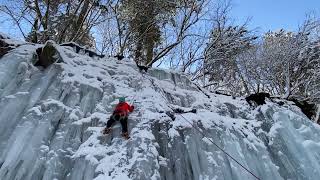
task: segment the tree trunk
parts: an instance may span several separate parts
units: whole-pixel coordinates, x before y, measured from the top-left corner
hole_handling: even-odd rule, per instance
[[[80,30],[81,32],[82,26],[84,21],[89,8],[90,2],[89,0],[85,0],[79,15],[76,23],[72,29],[73,29],[73,31],[71,37],[69,39],[70,41],[74,40],[75,36],[77,35]]]
[[[290,67],[289,63],[287,63],[286,71],[285,75],[286,73],[286,91],[283,98],[288,99],[291,94],[291,90],[290,77],[290,70],[289,66]]]
[[[150,39],[148,44],[147,47],[146,52],[147,50],[146,57],[146,62],[144,63],[149,64],[151,61],[152,63],[153,57],[153,55],[154,43],[152,39]]]
[[[43,18],[44,18],[43,21],[44,37],[44,41],[45,41],[49,40],[48,31],[48,24],[49,18],[50,4],[50,0],[47,0],[47,6],[45,14]]]
[[[32,35],[31,42],[34,43],[38,43],[37,33],[38,27],[38,19],[36,18],[32,28]]]
[[[140,38],[137,43],[137,46],[135,50],[135,61],[138,65],[139,64],[141,63],[142,49],[142,43]]]

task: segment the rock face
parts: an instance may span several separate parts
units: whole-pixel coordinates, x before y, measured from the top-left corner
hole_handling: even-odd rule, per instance
[[[142,76],[134,64],[127,60],[119,61],[108,59],[95,60],[75,53],[71,50],[58,46],[54,46],[61,59],[61,63],[47,63],[42,71],[33,65],[36,46],[28,45],[21,45],[0,59],[0,180],[92,180],[126,179],[143,180],[155,179],[170,180],[201,180],[212,179],[221,180],[226,179],[231,180],[256,179],[248,173],[213,144],[215,143],[262,180],[287,179],[317,179],[320,175],[320,126],[311,122],[296,106],[286,103],[282,106],[269,102],[252,110],[245,100],[200,91],[184,75],[159,69],[149,69],[147,74]],[[119,96],[126,96],[129,102],[134,101],[136,109],[129,117],[130,140],[127,141],[120,137],[121,127],[116,123],[111,134],[104,136],[101,132]],[[177,109],[196,109],[197,113],[176,114],[174,122],[165,112]],[[52,51],[48,49],[48,57],[54,57]],[[49,60],[45,62],[57,62]]]
[[[319,115],[317,115],[318,111],[319,111],[317,105],[318,104],[311,103],[305,100],[303,101],[292,98],[293,99],[289,99],[294,102],[296,106],[298,106],[305,115],[310,119],[311,119],[316,122],[319,122]]]
[[[0,58],[6,54],[11,50],[15,48],[13,44],[9,44],[6,40],[7,40],[10,38],[4,35],[0,34]]]
[[[0,58],[7,53],[9,53],[7,52],[13,49],[12,47],[9,47],[9,45],[5,43],[5,42],[0,39]]]
[[[56,44],[52,41],[47,41],[45,45],[41,49],[41,47],[36,50],[38,56],[38,60],[35,65],[36,66],[43,66],[41,67],[46,68],[48,67],[52,64],[56,62],[58,63],[62,62],[62,59],[59,53],[56,48]]]

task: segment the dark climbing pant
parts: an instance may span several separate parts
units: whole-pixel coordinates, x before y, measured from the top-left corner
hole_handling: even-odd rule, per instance
[[[122,128],[122,133],[126,133],[128,132],[128,128],[127,124],[128,118],[127,116],[122,116],[115,114],[116,115],[111,115],[110,118],[107,123],[107,128],[110,128],[116,121],[120,121]]]

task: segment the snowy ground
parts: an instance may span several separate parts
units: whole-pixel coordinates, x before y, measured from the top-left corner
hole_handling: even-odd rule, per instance
[[[226,96],[209,93],[210,99],[187,79],[185,75],[171,71],[154,68],[143,76],[130,60],[118,61],[112,58],[94,59],[84,55],[74,53],[73,48],[56,46],[64,63],[55,63],[47,69],[35,66],[35,49],[40,45],[22,45],[0,59],[0,180],[70,179],[74,180],[145,179],[179,179],[184,180],[193,179],[206,180],[235,179],[256,179],[215,146],[213,142],[230,154],[243,165],[261,179],[317,179],[320,175],[320,127],[307,119],[298,108],[287,103],[281,107],[271,102],[257,108],[250,108],[242,98],[233,99]],[[114,125],[112,134],[104,136],[101,132],[119,96],[126,96],[128,101],[135,104],[136,109],[129,117],[129,127],[131,139],[127,141],[120,136],[121,128],[119,124]],[[176,114],[174,122],[165,112],[172,111],[172,108],[197,109],[197,113]]]

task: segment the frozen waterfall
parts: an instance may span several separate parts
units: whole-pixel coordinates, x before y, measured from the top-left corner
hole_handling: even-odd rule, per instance
[[[296,107],[287,102],[282,106],[269,102],[265,105],[253,109],[241,98],[233,99],[229,97],[206,92],[207,96],[188,80],[185,75],[170,71],[154,68],[144,75],[140,74],[134,63],[128,60],[118,61],[108,58],[98,59],[75,53],[71,48],[56,46],[61,60],[44,69],[34,65],[37,60],[35,51],[40,45],[24,44],[0,58],[0,180],[7,180],[126,180],[233,180],[256,179],[252,176],[210,142],[216,143],[262,180],[288,179],[311,180],[320,179],[320,126],[312,122]],[[117,123],[113,128],[112,134],[102,136],[101,132],[119,96],[126,96],[129,101],[135,100],[136,110],[129,116],[129,130],[132,138],[126,142],[120,135],[121,127]],[[165,112],[173,110],[170,108],[197,109],[197,113],[186,113],[181,116],[176,113],[174,122]],[[192,127],[184,118],[193,123]],[[205,136],[201,135],[199,131],[203,132]]]

